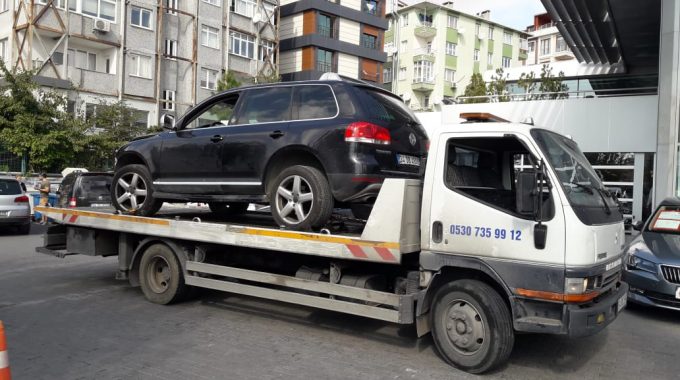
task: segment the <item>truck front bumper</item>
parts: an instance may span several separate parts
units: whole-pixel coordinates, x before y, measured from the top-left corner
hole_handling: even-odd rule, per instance
[[[568,330],[567,332],[570,337],[579,337],[592,335],[602,330],[614,320],[615,320],[625,305],[627,299],[628,287],[626,283],[621,282],[618,287],[606,296],[589,305],[584,307],[580,305],[567,305],[565,312],[567,313],[568,321]]]

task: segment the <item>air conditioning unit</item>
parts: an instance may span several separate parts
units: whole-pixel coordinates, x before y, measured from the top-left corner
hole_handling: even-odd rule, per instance
[[[106,21],[107,20],[95,19],[93,27],[93,31],[96,31],[105,33],[110,31],[111,30],[111,26],[110,22]]]

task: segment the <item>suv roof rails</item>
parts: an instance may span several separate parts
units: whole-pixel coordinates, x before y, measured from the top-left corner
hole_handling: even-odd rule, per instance
[[[325,72],[327,73],[322,74],[319,80],[327,80],[344,81],[358,84],[369,85],[374,86],[371,83],[361,80],[338,74],[339,73],[331,72]]]

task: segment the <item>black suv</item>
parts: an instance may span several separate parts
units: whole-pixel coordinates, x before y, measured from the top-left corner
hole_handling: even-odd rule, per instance
[[[153,215],[164,201],[208,202],[212,211],[231,214],[244,212],[249,203],[269,203],[276,222],[283,227],[302,230],[321,227],[327,222],[334,207],[356,204],[370,204],[378,194],[383,179],[387,177],[420,178],[424,167],[428,144],[426,133],[414,115],[398,97],[383,89],[358,81],[336,78],[332,80],[288,82],[238,88],[217,94],[199,104],[176,121],[168,115],[162,117],[163,127],[169,131],[131,142],[117,151],[112,202],[120,211],[142,215]]]
[[[104,172],[90,172],[76,171],[70,173],[63,178],[57,191],[57,207],[67,208],[68,207],[111,207],[111,187],[113,174]]]

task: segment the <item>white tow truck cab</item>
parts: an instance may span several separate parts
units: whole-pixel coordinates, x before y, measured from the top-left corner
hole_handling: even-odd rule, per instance
[[[626,303],[627,284],[620,282],[622,249],[624,244],[623,220],[616,201],[603,187],[601,181],[572,139],[528,124],[511,123],[487,114],[463,114],[467,122],[445,124],[430,132],[431,143],[423,181],[387,178],[360,234],[344,231],[317,233],[288,231],[261,225],[262,215],[247,215],[232,221],[208,222],[182,213],[148,218],[80,209],[38,208],[57,222],[45,235],[45,245],[36,250],[62,257],[70,254],[119,255],[118,277],[141,287],[147,299],[165,305],[186,296],[191,287],[204,287],[363,316],[403,324],[415,323],[420,336],[430,332],[442,357],[452,365],[473,373],[485,372],[508,360],[517,331],[585,336],[598,332],[616,318]]]

